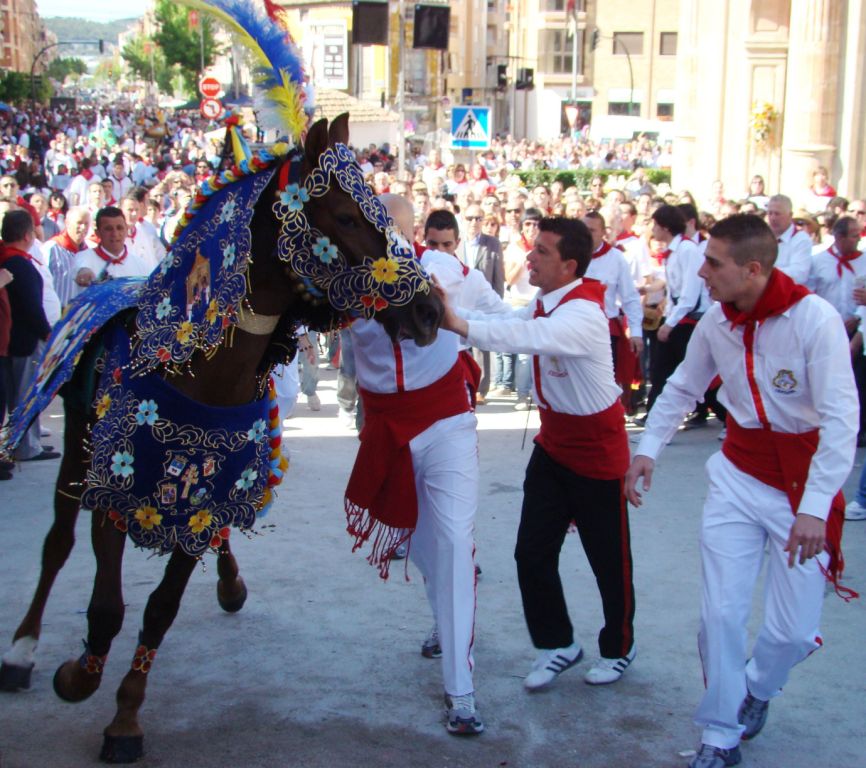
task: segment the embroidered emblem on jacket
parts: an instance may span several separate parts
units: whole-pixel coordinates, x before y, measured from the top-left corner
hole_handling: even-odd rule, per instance
[[[789,394],[795,391],[798,383],[791,370],[780,369],[773,379],[772,383],[776,391],[782,394]]]

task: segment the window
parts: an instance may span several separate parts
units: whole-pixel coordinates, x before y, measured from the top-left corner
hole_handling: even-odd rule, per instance
[[[563,29],[545,29],[540,31],[539,38],[540,66],[543,72],[554,74],[571,74],[573,65],[573,41],[567,37],[567,31]],[[578,50],[582,50],[584,43],[584,31],[578,31]]]
[[[677,53],[677,42],[678,36],[677,32],[661,32],[660,35],[659,54],[663,56],[675,56]]]
[[[618,55],[623,56],[627,54],[631,56],[643,55],[643,32],[614,32],[613,36],[612,51],[613,55]]]
[[[636,102],[608,102],[608,115],[640,116],[640,104]]]
[[[674,104],[670,103],[657,103],[657,120],[672,121],[674,116]]]

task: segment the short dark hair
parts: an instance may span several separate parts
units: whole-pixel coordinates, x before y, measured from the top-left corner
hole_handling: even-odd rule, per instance
[[[597,220],[601,221],[603,227],[607,227],[607,223],[604,216],[597,210],[591,210],[584,214],[583,218],[588,219]]]
[[[832,229],[832,233],[834,237],[846,237],[852,226],[859,230],[859,224],[854,217],[843,215],[838,218],[833,224]]]
[[[143,203],[149,196],[149,192],[145,187],[141,186],[134,186],[129,192],[127,196],[134,198],[138,203]]]
[[[29,233],[34,231],[34,226],[32,218],[28,210],[9,210],[3,218],[2,225],[0,228],[0,239],[7,243],[12,243],[24,240]]]
[[[768,225],[760,218],[751,214],[741,214],[737,213],[722,219],[709,230],[710,238],[725,241],[729,245],[731,258],[740,266],[752,261],[758,261],[762,266],[764,272],[769,272],[777,259],[777,239]]]
[[[425,222],[424,229],[425,237],[429,229],[446,230],[450,229],[454,231],[456,237],[459,238],[459,226],[456,217],[452,212],[445,209],[439,209],[430,212]]]
[[[691,203],[679,203],[676,207],[683,215],[686,222],[693,220],[698,224],[698,212],[695,205]]]
[[[682,235],[686,229],[686,220],[677,206],[667,204],[663,204],[654,211],[651,218],[661,227],[668,230],[673,236]]]
[[[98,210],[95,219],[94,228],[98,228],[103,219],[108,218],[125,217],[121,209],[115,206],[106,206]]]
[[[530,207],[525,209],[521,217],[521,225],[527,221],[537,221],[539,222],[545,217],[539,208]]]
[[[637,209],[634,203],[630,201],[624,201],[619,204],[621,210],[623,208],[628,208],[628,215],[635,216],[637,215]]]
[[[539,226],[539,232],[550,232],[559,236],[558,249],[562,261],[572,259],[577,262],[576,277],[582,277],[590,264],[593,248],[592,237],[586,225],[580,220],[563,217],[546,217],[541,219]]]

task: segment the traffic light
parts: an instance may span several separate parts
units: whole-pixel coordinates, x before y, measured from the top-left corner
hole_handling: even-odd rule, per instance
[[[592,34],[591,43],[591,50],[594,51],[596,50],[600,42],[600,32],[598,28],[595,28]]]
[[[515,88],[518,90],[532,90],[534,87],[534,68],[519,68],[517,74],[517,78],[515,84]]]
[[[497,88],[501,89],[505,89],[507,86],[507,64],[498,64],[497,67]]]

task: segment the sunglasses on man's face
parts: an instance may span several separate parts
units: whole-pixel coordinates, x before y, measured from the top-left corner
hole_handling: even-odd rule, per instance
[[[468,221],[479,221],[483,218],[480,216],[465,216],[465,220]]]

